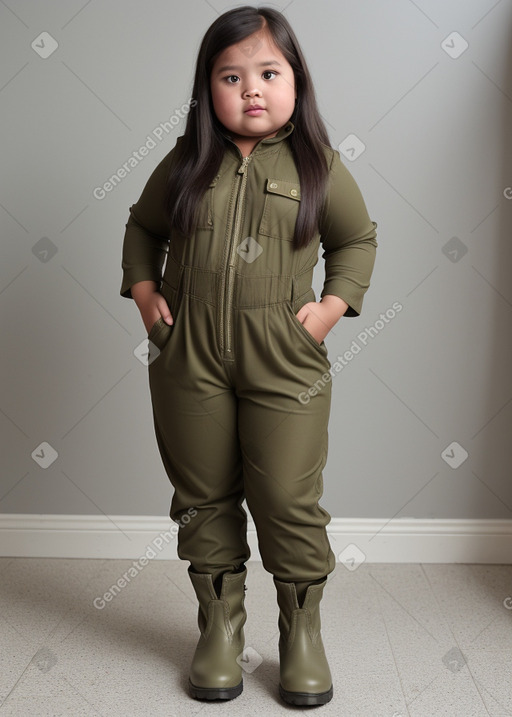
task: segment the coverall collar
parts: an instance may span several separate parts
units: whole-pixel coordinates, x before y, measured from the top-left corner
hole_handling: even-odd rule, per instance
[[[288,121],[285,125],[278,130],[277,134],[273,137],[261,140],[256,144],[250,155],[259,154],[267,149],[264,145],[274,144],[283,140],[291,134],[295,127],[292,121]],[[241,151],[233,140],[231,139],[232,135],[224,132],[224,136],[229,140],[229,149],[241,155]]]

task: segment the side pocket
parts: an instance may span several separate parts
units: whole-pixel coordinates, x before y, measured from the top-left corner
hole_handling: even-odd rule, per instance
[[[306,339],[310,345],[312,345],[323,357],[327,359],[327,348],[324,341],[318,344],[318,342],[297,317],[295,313],[291,302],[286,302],[286,306],[292,322],[302,337]]]
[[[161,316],[160,316],[152,326],[148,334],[148,366],[153,365],[158,359],[168,342],[173,330],[174,325],[168,325]]]
[[[160,332],[160,330],[165,323],[161,315],[154,323],[151,328],[148,334],[147,338],[158,346],[158,339],[157,337]],[[155,338],[157,339],[155,342]]]
[[[182,299],[182,286],[184,271],[184,267],[176,262],[172,256],[168,256],[166,268],[162,282],[161,293],[166,301],[173,318],[173,324],[170,325],[165,322],[162,316],[158,318],[150,329],[147,337],[149,350],[148,361],[149,367],[159,360],[160,354],[167,347],[179,317],[180,310]]]

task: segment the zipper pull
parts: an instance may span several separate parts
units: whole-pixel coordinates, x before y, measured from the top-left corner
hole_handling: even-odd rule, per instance
[[[244,174],[251,159],[251,155],[248,156],[243,158],[242,163],[239,168],[237,173]]]

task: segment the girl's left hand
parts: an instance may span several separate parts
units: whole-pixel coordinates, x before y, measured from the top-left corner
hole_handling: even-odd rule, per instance
[[[313,337],[319,344],[323,341],[331,329],[348,308],[348,304],[342,299],[333,295],[327,295],[319,302],[309,302],[303,305],[296,315],[299,320]]]

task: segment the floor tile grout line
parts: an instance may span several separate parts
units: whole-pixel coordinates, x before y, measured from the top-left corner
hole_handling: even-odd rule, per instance
[[[411,717],[407,697],[405,693],[402,677],[397,662],[396,657],[390,637],[388,628],[382,605],[381,598],[378,589],[375,594],[378,602],[381,621],[384,627],[389,648],[393,659],[393,663],[395,668],[397,680],[399,684],[408,717]]]
[[[472,671],[468,662],[452,629],[449,619],[449,617],[441,607],[437,594],[433,587],[428,575],[424,568],[424,564],[422,562],[421,567],[422,571],[429,585],[437,605],[438,610],[443,617],[451,635],[454,644],[464,658],[464,663],[467,668],[472,681],[477,692],[480,697],[483,706],[488,716],[492,717],[488,711],[487,706],[477,685]]]
[[[370,573],[370,576],[399,606],[399,607],[407,613],[432,639],[439,644],[438,640],[406,607],[390,592]]]

